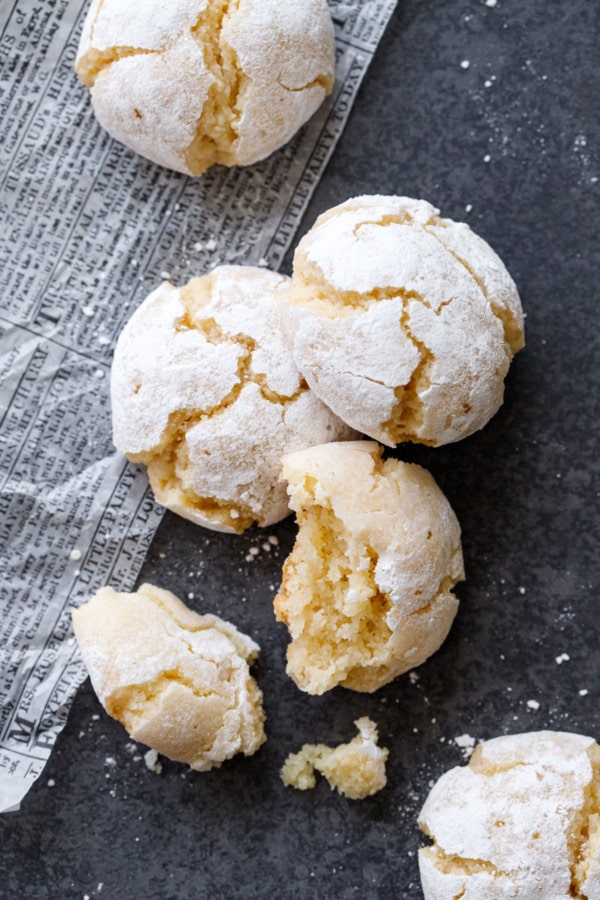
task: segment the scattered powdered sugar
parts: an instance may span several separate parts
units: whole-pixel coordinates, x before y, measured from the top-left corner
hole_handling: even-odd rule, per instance
[[[570,656],[567,653],[563,653],[556,657],[556,663],[559,665],[570,660]]]
[[[533,711],[537,711],[540,707],[540,703],[536,700],[535,699],[531,699],[527,701],[527,707]]]

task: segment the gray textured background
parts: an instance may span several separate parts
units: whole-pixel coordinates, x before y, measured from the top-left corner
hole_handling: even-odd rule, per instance
[[[338,690],[318,699],[302,695],[284,673],[286,630],[274,622],[270,603],[295,534],[292,521],[238,538],[208,533],[167,513],[142,574],[144,579],[172,589],[197,609],[224,614],[257,639],[263,649],[256,674],[265,695],[269,741],[253,759],[236,759],[213,773],[198,775],[168,761],[158,777],[133,753],[123,729],[104,714],[86,682],[46,771],[16,814],[1,818],[1,898],[225,898],[420,898],[416,851],[421,842],[415,820],[432,780],[463,758],[453,739],[465,732],[480,740],[500,734],[551,727],[598,735],[598,461],[599,375],[597,291],[599,260],[598,61],[600,6],[596,0],[501,0],[491,9],[481,0],[402,0],[362,89],[348,127],[310,207],[303,230],[327,207],[359,193],[401,193],[430,200],[448,217],[468,221],[502,256],[518,284],[527,314],[527,347],[516,359],[508,379],[505,406],[484,431],[458,444],[441,449],[401,448],[398,455],[429,467],[455,508],[462,525],[468,580],[458,588],[462,606],[448,641],[422,668],[414,685],[406,675],[371,697]],[[353,718],[372,715],[390,752],[388,788],[361,804],[344,800],[323,784],[304,794],[284,789],[277,772],[287,753],[305,741],[340,742],[354,735]],[[246,553],[275,533],[280,546],[247,564]]]

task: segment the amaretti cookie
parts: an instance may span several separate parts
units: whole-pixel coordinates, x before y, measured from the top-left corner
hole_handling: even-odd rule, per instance
[[[171,759],[186,763],[195,770],[206,771],[239,753],[252,756],[265,740],[261,691],[249,671],[249,665],[258,655],[258,645],[230,624],[213,615],[200,615],[190,610],[171,593],[145,583],[134,594],[119,593],[106,586],[73,614],[74,631],[95,692],[108,713],[122,723],[132,737]]]
[[[161,504],[196,523],[219,531],[240,532],[255,522],[264,527],[285,517],[289,511],[285,486],[278,481],[281,455],[314,444],[351,437],[355,434],[310,391],[296,367],[282,331],[276,297],[289,286],[287,278],[262,268],[224,266],[179,288],[165,282],[144,301],[123,330],[116,347],[110,379],[114,444],[132,460],[146,464],[154,493]]]
[[[459,525],[449,503],[428,472],[416,465],[382,459],[382,448],[374,442],[332,443],[285,456],[282,471],[299,525],[296,543],[284,566],[282,584],[274,602],[277,619],[288,626],[292,640],[287,650],[287,671],[299,687],[310,694],[321,694],[337,685],[370,693],[409,669],[424,662],[445,640],[459,603],[451,588],[464,576]]]
[[[575,897],[584,900],[600,900],[600,749],[593,739],[576,734],[546,731],[497,738],[477,747],[467,767],[454,768],[442,776],[434,786],[419,816],[420,827],[432,840],[434,845],[420,849],[419,862],[425,900],[447,900],[461,896],[470,900],[556,900]]]
[[[245,166],[264,158],[288,141],[316,110],[333,86],[335,45],[332,23],[326,0],[236,0],[94,0],[85,21],[75,67],[80,80],[90,88],[92,104],[98,121],[113,137],[150,160],[184,173],[199,175],[214,163]]]
[[[376,724],[366,716],[355,721],[358,732],[357,736],[347,744],[341,744],[334,748],[321,744],[315,745],[307,744],[297,753],[288,755],[281,772],[282,779],[285,784],[300,790],[312,789],[316,786],[315,769],[323,775],[331,787],[350,799],[362,799],[371,796],[382,789],[386,783],[386,762],[388,755],[388,749],[377,746],[378,732]]]
[[[349,425],[389,446],[409,440],[435,446],[459,440],[484,426],[502,404],[505,377],[514,354],[523,346],[523,316],[517,289],[501,260],[467,225],[440,218],[439,211],[426,202],[396,196],[365,196],[349,200],[323,214],[299,244],[295,253],[291,300],[284,312],[296,362],[314,392]]]

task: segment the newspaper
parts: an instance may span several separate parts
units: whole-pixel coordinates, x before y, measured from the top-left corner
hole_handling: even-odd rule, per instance
[[[330,0],[337,41],[336,85],[332,96],[304,129],[287,146],[262,163],[245,169],[216,168],[196,180],[151,164],[112,140],[95,122],[87,92],[72,71],[86,4],[80,0],[17,0],[0,7],[0,261],[3,293],[0,309],[0,811],[15,810],[44,767],[85,671],[71,631],[70,611],[107,582],[119,590],[131,590],[163,511],[152,498],[143,468],[129,463],[112,447],[108,387],[111,355],[120,329],[151,289],[166,276],[178,284],[222,262],[279,266],[347,118],[359,86],[395,5],[395,0]]]

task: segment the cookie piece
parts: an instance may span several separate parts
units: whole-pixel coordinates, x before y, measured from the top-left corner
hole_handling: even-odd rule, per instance
[[[157,501],[178,514],[210,529],[238,533],[255,523],[266,527],[289,514],[286,489],[278,480],[282,454],[329,440],[342,440],[355,434],[310,391],[299,373],[285,339],[277,307],[277,296],[289,286],[288,278],[261,268],[224,266],[179,288],[165,282],[144,301],[119,336],[110,376],[114,444],[133,461],[145,463]]]
[[[424,201],[392,196],[366,196],[352,199],[324,213],[300,243],[295,254],[290,304],[284,312],[296,363],[314,392],[349,425],[391,447],[408,440],[436,446],[457,441],[486,425],[503,401],[504,379],[514,354],[523,346],[523,313],[515,285],[496,253],[466,225],[440,218],[438,210]]]
[[[575,897],[590,900],[600,899],[600,749],[592,738],[570,733],[544,731],[496,738],[477,747],[467,767],[454,768],[440,778],[429,795],[419,817],[419,826],[435,843],[419,851],[419,863],[425,900],[445,900],[459,896],[475,900],[504,900],[510,898],[541,900]]]
[[[108,587],[101,589],[85,604],[73,612],[73,625],[80,649],[95,691],[106,711],[123,725],[134,740],[142,742],[171,759],[186,763],[196,771],[207,771],[240,752],[250,757],[265,742],[262,694],[249,671],[249,664],[258,656],[259,646],[230,624],[213,615],[200,615],[190,610],[172,593],[144,583],[135,593],[119,593]]]
[[[288,756],[280,773],[284,784],[302,790],[314,788],[316,784],[315,769],[324,776],[332,788],[350,799],[364,799],[380,791],[386,784],[386,762],[389,750],[377,746],[378,732],[376,724],[366,716],[354,721],[359,733],[351,742],[332,748],[322,744],[316,745],[307,744],[297,753]]]
[[[296,543],[284,566],[281,588],[274,601],[277,619],[288,626],[292,639],[287,656],[287,671],[299,687],[310,694],[320,694],[338,685],[369,693],[426,660],[444,641],[459,605],[451,589],[464,575],[459,525],[449,504],[429,473],[417,465],[382,459],[382,448],[373,442],[331,443],[288,455],[283,460],[282,476],[288,483],[290,504],[297,514],[299,530]]]
[[[272,0],[93,0],[84,25],[75,66],[80,80],[90,88],[92,104],[98,121],[114,138],[150,160],[183,173],[199,175],[216,162],[228,166],[253,164],[286,143],[317,109],[333,86],[335,51],[333,27],[326,0],[294,0],[293,4]]]

